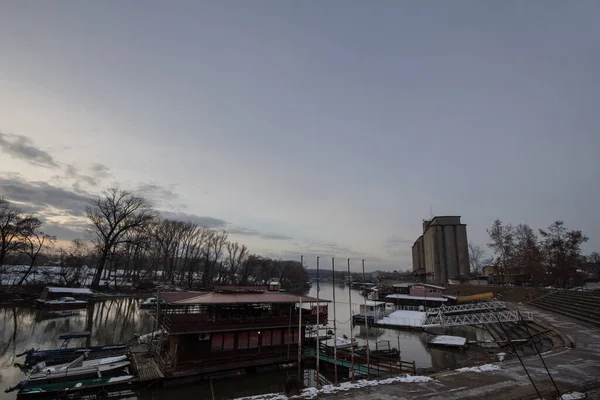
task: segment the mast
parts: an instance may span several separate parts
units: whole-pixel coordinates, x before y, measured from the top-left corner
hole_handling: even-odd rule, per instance
[[[370,356],[369,339],[368,322],[367,305],[366,300],[367,302],[366,289],[366,283],[365,268],[364,259],[362,259],[362,268],[363,280],[363,284],[365,291],[363,297],[364,297],[365,317],[366,340],[367,346],[366,350],[367,364],[367,380],[370,376]]]
[[[302,298],[303,294],[301,290],[299,301],[299,316],[298,339],[298,376],[297,378],[299,383],[303,381],[301,379],[302,369],[302,365],[301,367],[302,359],[302,343],[303,339],[302,318]],[[303,255],[301,255],[301,266],[303,269]]]
[[[335,378],[334,383],[336,387],[338,384],[338,380],[337,357],[337,336],[336,313],[336,307],[335,290],[336,292],[335,283],[335,259],[336,258],[332,257],[332,273],[333,295],[333,315],[334,349],[334,376]]]
[[[317,325],[316,336],[316,384],[317,390],[319,387],[319,362],[320,358],[319,354],[320,346],[319,333],[320,335],[319,317],[320,313],[319,296],[320,287],[319,268],[319,256],[317,256],[317,296],[317,310],[316,308],[317,316],[316,321]]]
[[[353,323],[352,304],[351,297],[351,293],[352,287],[351,283],[350,264],[350,260],[348,257],[347,261],[348,279],[350,279],[348,287],[349,287],[349,301],[350,327],[350,334],[351,348],[350,346],[351,354],[351,359],[352,369],[351,367],[352,382],[356,381],[355,380],[355,367],[354,362],[353,329],[354,328]]]

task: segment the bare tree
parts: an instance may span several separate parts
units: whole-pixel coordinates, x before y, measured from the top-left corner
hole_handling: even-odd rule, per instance
[[[206,288],[213,286],[216,268],[221,258],[224,245],[226,244],[228,235],[226,231],[210,231],[209,237],[207,239],[202,251],[204,265],[204,269],[202,279],[202,285]]]
[[[491,228],[487,230],[490,240],[488,245],[493,251],[495,255],[495,263],[499,270],[504,284],[506,284],[507,275],[511,270],[514,264],[515,243],[514,242],[514,227],[510,224],[503,225],[500,220],[495,220]]]
[[[563,221],[556,221],[545,230],[539,230],[542,240],[542,246],[549,271],[554,275],[555,284],[565,288],[576,275],[577,265],[581,256],[581,245],[589,239],[583,235],[581,231],[567,230],[564,225]]]
[[[521,274],[524,276],[528,276],[532,284],[535,281],[540,281],[544,279],[543,256],[538,239],[534,231],[526,224],[519,224],[515,229],[515,263],[520,269]]]
[[[230,284],[234,284],[238,283],[238,273],[246,260],[248,256],[248,248],[244,245],[240,245],[237,242],[233,243],[230,242],[226,244],[227,255],[225,262],[225,266],[229,277],[228,279]]]
[[[21,211],[17,208],[11,205],[10,202],[3,197],[0,197],[0,278],[2,271],[2,267],[4,263],[5,257],[10,251],[14,251],[19,244],[18,240],[19,232],[19,224]]]
[[[60,266],[58,275],[62,278],[64,284],[68,286],[79,286],[84,280],[90,257],[90,253],[86,243],[80,239],[74,239],[71,243],[70,247],[66,249],[60,249]]]
[[[44,247],[52,247],[56,241],[56,237],[54,236],[48,235],[39,230],[42,224],[40,220],[32,216],[29,216],[20,221],[19,236],[18,240],[21,245],[19,251],[27,256],[30,262],[29,268],[19,281],[17,285],[22,285],[33,269],[36,263],[37,258]]]
[[[470,241],[468,245],[469,249],[469,259],[471,270],[471,274],[475,276],[480,275],[482,271],[483,263],[485,252],[481,246],[473,244]]]
[[[99,253],[96,272],[91,285],[98,288],[107,259],[116,246],[122,242],[125,233],[133,229],[141,228],[148,224],[156,217],[156,213],[152,210],[146,200],[127,191],[116,188],[111,188],[104,192],[102,196],[93,200],[91,205],[86,208],[86,213],[90,223],[89,233],[96,245]]]

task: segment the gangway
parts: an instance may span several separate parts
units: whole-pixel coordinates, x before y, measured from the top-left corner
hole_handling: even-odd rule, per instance
[[[452,314],[465,313],[475,311],[483,311],[502,310],[506,309],[506,303],[501,301],[492,301],[488,302],[481,302],[468,304],[464,304],[452,306],[447,306],[443,305],[439,307],[427,309],[427,315],[436,315],[440,313],[440,312],[445,315]]]
[[[486,324],[502,322],[517,322],[522,320],[533,321],[533,315],[531,312],[505,311],[501,311],[497,312],[493,312],[472,314],[466,314],[450,316],[447,316],[440,312],[436,315],[428,315],[423,322],[422,327],[447,326],[445,327],[456,326]]]

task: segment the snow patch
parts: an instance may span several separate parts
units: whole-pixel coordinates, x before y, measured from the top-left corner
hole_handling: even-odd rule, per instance
[[[478,372],[476,373],[485,372],[489,372],[498,371],[501,369],[498,365],[490,364],[484,364],[486,365],[482,365],[473,367],[467,367],[456,369],[456,371],[461,372]]]
[[[574,391],[574,392],[567,393],[562,395],[560,398],[560,400],[569,400],[584,399],[586,398],[586,394],[579,392]]]
[[[353,383],[351,382],[343,382],[338,386],[330,385],[326,385],[319,389],[312,387],[304,389],[299,395],[290,397],[292,399],[313,399],[322,394],[330,394],[355,389],[395,383],[420,383],[432,381],[432,378],[425,376],[417,376],[405,375],[407,376],[395,377],[379,380],[359,380]],[[281,394],[271,393],[272,394],[267,394],[248,397],[243,397],[234,400],[285,400],[290,399],[286,396]]]
[[[444,345],[457,346],[464,346],[466,343],[466,338],[457,336],[438,335],[432,338],[429,343],[432,344]]]
[[[134,376],[130,375],[125,375],[127,376],[122,376],[110,378],[109,382],[111,383],[125,381],[135,378]]]
[[[382,319],[377,321],[378,324],[382,324],[396,326],[422,326],[425,319],[426,314],[425,312],[402,310],[398,310],[393,312],[388,316]]]

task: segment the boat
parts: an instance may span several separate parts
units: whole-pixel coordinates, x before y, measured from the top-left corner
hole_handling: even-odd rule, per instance
[[[128,360],[113,362],[106,364],[86,367],[86,366],[81,365],[82,359],[81,357],[59,370],[51,370],[54,368],[45,368],[43,371],[35,373],[30,373],[28,377],[26,386],[30,386],[32,384],[42,384],[60,382],[65,382],[77,379],[95,378],[107,374],[121,370],[130,365],[130,361]]]
[[[24,366],[27,367],[32,367],[41,362],[45,362],[48,366],[53,365],[67,363],[84,354],[88,353],[88,359],[102,358],[111,355],[122,355],[127,349],[125,344],[118,344],[114,345],[109,345],[88,347],[66,348],[51,350],[39,350],[31,349],[16,355],[18,357],[26,355]]]
[[[137,338],[138,344],[143,344],[147,343],[152,340],[158,338],[162,333],[163,335],[163,330],[161,329],[162,330],[157,330],[157,331],[142,335]]]
[[[163,375],[184,376],[225,373],[234,370],[254,370],[292,362],[306,331],[306,327],[316,325],[317,319],[323,322],[328,320],[327,300],[275,291],[269,291],[265,286],[215,286],[212,292],[160,292],[160,296],[167,304],[161,308],[158,329],[163,329],[162,346],[169,351],[157,355],[164,364]]]
[[[92,367],[114,363],[128,360],[128,356],[126,354],[117,356],[92,359],[87,359],[86,354],[84,354],[74,361],[70,363],[61,364],[57,364],[52,366],[47,366],[45,362],[43,361],[37,364],[31,369],[31,373],[55,372],[57,371],[66,370],[73,367],[74,365],[78,365],[84,367]]]
[[[459,336],[439,335],[433,335],[429,337],[428,344],[431,347],[444,347],[464,349],[468,348],[467,338]]]
[[[36,299],[36,303],[38,307],[53,311],[64,310],[68,310],[83,309],[87,308],[88,302],[83,300],[77,300],[72,297],[61,297],[55,300],[50,300]]]
[[[364,325],[366,320],[368,326],[372,326],[379,320],[387,316],[395,311],[395,304],[381,301],[374,301],[368,300],[363,303],[365,304],[360,304],[360,309],[358,314],[353,315],[352,319],[353,325]]]
[[[351,340],[345,337],[338,337],[335,339],[329,339],[322,342],[325,347],[329,349],[333,349],[334,347],[334,343],[337,349],[348,349],[352,347],[356,347],[357,343],[356,339]]]
[[[139,306],[140,309],[147,309],[145,310],[152,309],[156,309],[157,305],[158,302],[157,297],[150,297],[143,301]],[[165,304],[163,300],[162,302],[161,300],[160,305],[161,307],[164,303]]]
[[[19,390],[18,395],[19,398],[32,396],[38,398],[44,394],[50,394],[60,392],[79,392],[88,389],[104,390],[108,392],[111,386],[123,383],[128,383],[134,380],[136,376],[130,375],[123,375],[125,376],[98,378],[92,379],[73,380],[68,382],[64,382],[41,384],[33,384],[23,387],[25,380],[14,387],[5,390],[6,393],[16,390]]]

